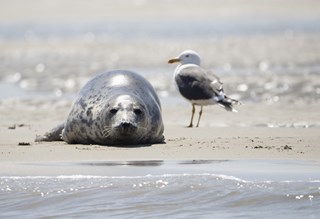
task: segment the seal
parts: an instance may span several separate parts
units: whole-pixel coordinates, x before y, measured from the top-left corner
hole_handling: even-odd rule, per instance
[[[99,74],[89,81],[80,91],[72,106],[69,114],[65,122],[48,132],[43,136],[37,136],[35,141],[54,141],[63,140],[70,144],[90,144],[113,145],[124,145],[147,144],[161,143],[165,140],[163,134],[164,128],[161,113],[161,105],[158,97],[152,85],[144,78],[135,72],[124,70],[115,70]]]

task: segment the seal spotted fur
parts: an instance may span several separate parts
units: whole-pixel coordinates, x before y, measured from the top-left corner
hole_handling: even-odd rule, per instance
[[[160,143],[164,141],[163,133],[164,129],[161,113],[161,107],[159,99],[153,87],[148,81],[138,74],[127,70],[116,70],[99,74],[88,82],[82,89],[75,100],[65,123],[58,126],[43,136],[38,136],[35,141],[52,141],[63,140],[71,144],[75,143],[86,144],[117,145],[144,144]]]

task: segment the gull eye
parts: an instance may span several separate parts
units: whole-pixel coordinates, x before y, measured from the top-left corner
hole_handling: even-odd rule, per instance
[[[139,109],[134,109],[133,112],[137,115],[141,115],[142,113],[143,112]]]
[[[109,111],[111,114],[116,114],[118,110],[114,108]]]
[[[189,58],[189,55],[184,56],[187,58]]]

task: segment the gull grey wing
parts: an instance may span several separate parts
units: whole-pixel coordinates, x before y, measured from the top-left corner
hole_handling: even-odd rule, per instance
[[[203,69],[199,67],[188,67],[181,69],[177,75],[176,73],[175,79],[179,90],[182,95],[186,98],[192,100],[201,100],[208,99],[212,98],[215,94],[211,84],[212,81],[207,77]]]
[[[222,91],[223,93],[223,84],[218,76],[214,74],[210,71],[205,72],[207,73],[207,77],[211,80],[211,85],[212,89],[216,91],[216,93],[220,93]]]

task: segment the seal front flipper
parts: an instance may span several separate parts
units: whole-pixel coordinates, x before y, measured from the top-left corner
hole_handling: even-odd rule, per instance
[[[43,135],[37,135],[35,141],[35,142],[50,141],[63,141],[62,137],[61,137],[63,129],[64,129],[65,123],[62,123]]]

